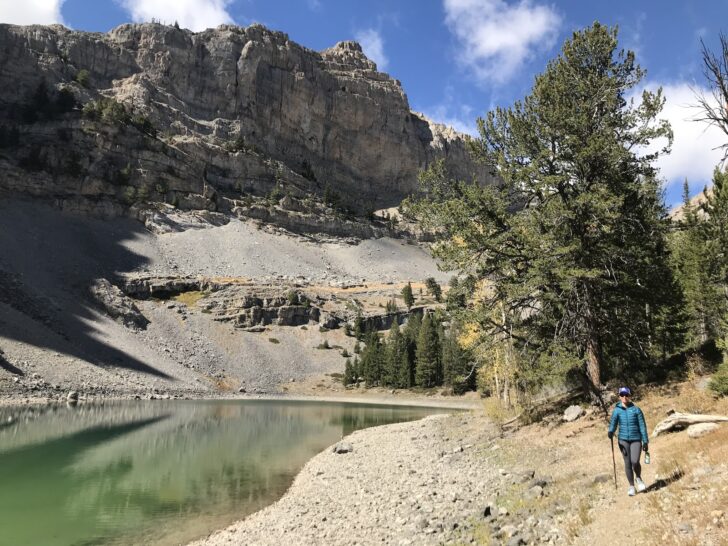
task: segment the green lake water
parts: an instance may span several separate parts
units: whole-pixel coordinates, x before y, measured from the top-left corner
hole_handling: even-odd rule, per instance
[[[260,400],[256,401],[199,401],[139,402],[26,409],[0,408],[0,546],[87,546],[99,544],[182,544],[225,526],[281,497],[307,460],[348,433],[366,427],[416,419],[444,410],[396,406]]]

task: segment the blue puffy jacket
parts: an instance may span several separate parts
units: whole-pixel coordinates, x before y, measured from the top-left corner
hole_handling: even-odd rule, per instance
[[[640,408],[630,402],[625,408],[619,401],[612,414],[608,432],[613,432],[619,427],[618,439],[628,441],[640,441],[644,444],[648,444],[648,435],[644,416]]]

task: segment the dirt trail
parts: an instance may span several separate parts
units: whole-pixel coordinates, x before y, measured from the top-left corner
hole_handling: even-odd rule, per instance
[[[492,545],[499,544],[656,545],[722,546],[728,543],[728,426],[698,440],[689,439],[684,431],[664,436],[651,441],[652,464],[644,466],[643,477],[649,486],[647,492],[629,498],[620,456],[616,452],[618,488],[614,487],[611,452],[604,415],[591,410],[575,423],[563,423],[558,415],[518,430],[497,431],[481,408],[470,413],[359,431],[345,440],[353,446],[353,453],[336,455],[327,450],[308,463],[282,500],[199,543],[209,546],[225,544],[473,544]],[[689,382],[653,391],[637,401],[644,411],[651,431],[670,406],[678,410],[728,412],[728,400],[717,402]]]

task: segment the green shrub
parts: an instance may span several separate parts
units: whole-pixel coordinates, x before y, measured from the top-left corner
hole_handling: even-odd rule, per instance
[[[323,349],[327,350],[331,348],[328,342],[328,340],[324,340],[323,342],[319,344],[317,348],[319,349]]]
[[[87,69],[82,69],[77,72],[75,77],[75,81],[84,88],[88,88],[90,83],[90,75]]]
[[[274,344],[279,344],[280,342],[277,338],[271,337],[272,338],[268,338],[268,341]]]
[[[132,186],[129,186],[124,189],[122,196],[122,200],[127,204],[130,205],[136,202],[137,198],[137,192],[136,188]]]
[[[284,197],[284,193],[280,182],[277,182],[273,189],[270,192],[268,196],[268,201],[272,204],[276,204]]]
[[[290,291],[289,291],[287,295],[287,299],[288,305],[292,306],[294,305],[298,305],[299,301],[299,295],[296,291],[292,290]]]
[[[728,396],[728,360],[721,364],[709,383],[709,388],[720,396]]]
[[[128,185],[131,178],[132,170],[130,163],[127,163],[123,168],[112,171],[110,178],[112,183],[119,186],[123,186]]]
[[[99,121],[111,125],[122,127],[129,125],[136,128],[137,130],[154,138],[157,136],[157,130],[149,119],[145,116],[141,114],[130,114],[124,105],[111,98],[106,97],[102,97],[97,100],[93,100],[86,103],[82,109],[82,113],[85,118],[94,121]]]

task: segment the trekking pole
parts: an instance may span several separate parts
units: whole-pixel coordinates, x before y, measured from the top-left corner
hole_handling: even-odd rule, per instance
[[[610,438],[611,447],[613,463],[614,478],[615,490],[618,488],[617,483],[616,468],[616,464],[614,452],[613,438]]]

